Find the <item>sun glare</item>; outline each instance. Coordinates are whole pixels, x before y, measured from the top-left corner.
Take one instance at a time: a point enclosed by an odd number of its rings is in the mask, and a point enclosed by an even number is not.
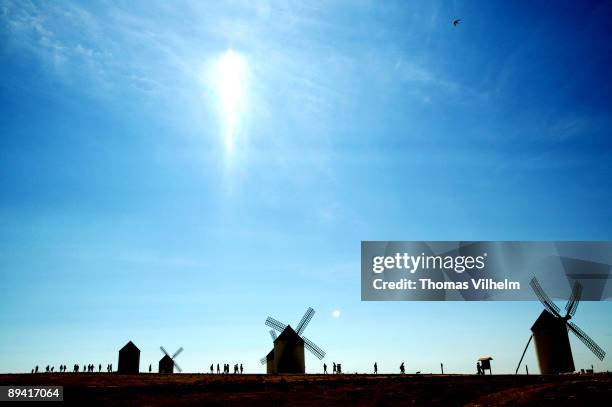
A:
[[[226,150],[229,154],[233,151],[237,130],[244,107],[246,84],[247,64],[244,58],[238,53],[230,49],[221,55],[217,63],[216,82],[219,98],[220,106],[224,127],[224,139]]]

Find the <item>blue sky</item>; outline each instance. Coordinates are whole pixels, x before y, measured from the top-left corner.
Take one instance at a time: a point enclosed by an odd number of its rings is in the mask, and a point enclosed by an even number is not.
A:
[[[244,363],[248,372],[264,371],[258,361],[272,346],[264,321],[268,315],[294,325],[309,305],[318,311],[305,334],[328,352],[327,363],[342,362],[345,371],[368,371],[376,360],[381,371],[396,371],[403,360],[408,371],[437,372],[442,361],[447,372],[472,372],[477,356],[492,354],[494,372],[513,372],[541,306],[537,302],[439,303],[364,303],[360,302],[359,253],[361,240],[612,240],[612,116],[610,3],[540,2],[213,2],[0,2],[0,324],[0,372],[29,371],[35,364],[116,363],[117,350],[131,338],[142,350],[141,369],[161,358],[160,346],[186,349],[178,360],[185,371],[204,371],[211,362]],[[612,351],[612,302],[581,303],[575,321],[607,351]],[[576,366],[612,370],[609,356],[600,363],[579,341],[572,341]],[[319,372],[321,363],[309,356],[306,370]],[[525,359],[532,372],[537,368],[532,348]]]

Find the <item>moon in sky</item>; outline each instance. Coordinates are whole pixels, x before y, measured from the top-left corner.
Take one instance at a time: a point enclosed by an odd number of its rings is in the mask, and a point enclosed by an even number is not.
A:
[[[332,316],[335,318],[339,318],[340,316],[340,310],[337,309],[332,312]]]

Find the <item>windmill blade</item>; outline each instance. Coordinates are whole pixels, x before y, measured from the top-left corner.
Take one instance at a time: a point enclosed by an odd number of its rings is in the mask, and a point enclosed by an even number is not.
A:
[[[274,330],[270,330],[269,332],[271,336],[273,341],[275,341],[277,339],[277,335],[275,331]]]
[[[606,352],[600,347],[583,331],[576,325],[574,323],[568,322],[568,329],[570,329],[595,355],[599,360],[603,360],[605,356]]]
[[[163,346],[160,346],[160,349],[165,355],[170,356]]]
[[[567,304],[565,308],[567,312],[566,319],[567,316],[572,317],[575,313],[577,309],[581,296],[582,292],[582,286],[577,280],[574,285],[570,299]]]
[[[182,373],[182,369],[180,367],[175,360],[174,362],[173,360],[174,366],[179,372],[180,373]]]
[[[173,359],[175,358],[184,350],[183,347],[180,347],[172,356],[171,358]]]
[[[547,310],[557,317],[561,318],[560,313],[559,315],[560,310],[558,306],[551,300],[541,287],[537,279],[533,277],[530,282],[530,286],[531,286],[536,295]]]
[[[304,346],[319,359],[323,359],[326,353],[320,348],[310,340],[307,338],[302,336],[301,338],[302,338],[304,342]]]
[[[266,364],[267,362],[267,357],[263,357],[265,358],[261,358],[260,361],[262,365]]]
[[[265,322],[265,326],[266,325],[280,332],[281,332],[285,329],[287,325],[280,322],[271,317],[268,317]]]
[[[309,307],[306,311],[304,315],[298,325],[297,324],[296,333],[299,335],[301,335],[312,318],[315,312],[313,308]]]

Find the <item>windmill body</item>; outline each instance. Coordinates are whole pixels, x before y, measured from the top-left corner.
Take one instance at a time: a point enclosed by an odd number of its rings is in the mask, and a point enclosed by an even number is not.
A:
[[[174,373],[174,362],[170,356],[168,355],[163,355],[165,356],[161,358],[159,362],[158,369],[159,367],[159,373],[166,374],[170,374]]]
[[[118,366],[118,373],[125,374],[135,374],[139,373],[140,350],[136,346],[131,340],[119,351]]]
[[[304,340],[297,335],[297,333],[288,325],[274,341],[273,355],[270,361],[267,360],[267,374],[305,373]]]
[[[570,298],[565,307],[566,313],[562,317],[560,308],[554,303],[541,287],[538,280],[534,277],[530,282],[531,287],[545,309],[540,315],[531,328],[532,334],[525,347],[515,373],[519,370],[526,351],[533,337],[534,340],[539,367],[542,374],[556,374],[576,371],[568,335],[570,331],[600,360],[604,359],[606,352],[600,347],[580,328],[574,323],[570,321],[575,315],[582,294],[582,285],[577,280],[574,284]]]
[[[557,318],[546,310],[543,310],[531,329],[533,336],[539,368],[542,374],[556,374],[575,371],[575,368],[567,328],[565,322],[561,319]]]
[[[161,374],[173,374],[175,367],[179,372],[183,371],[177,363],[175,359],[183,350],[182,346],[171,356],[165,349],[163,346],[160,346],[160,349],[164,355],[160,360],[158,366],[158,372]]]
[[[292,373],[305,374],[305,356],[304,349],[306,348],[317,357],[321,359],[325,356],[325,352],[302,334],[315,312],[311,307],[306,312],[295,330],[289,325],[286,325],[270,317],[267,318],[265,324],[273,328],[270,332],[273,342],[274,347],[265,357],[261,359],[261,363],[266,365],[266,370],[268,374],[285,374]],[[281,333],[277,336],[275,330]]]

